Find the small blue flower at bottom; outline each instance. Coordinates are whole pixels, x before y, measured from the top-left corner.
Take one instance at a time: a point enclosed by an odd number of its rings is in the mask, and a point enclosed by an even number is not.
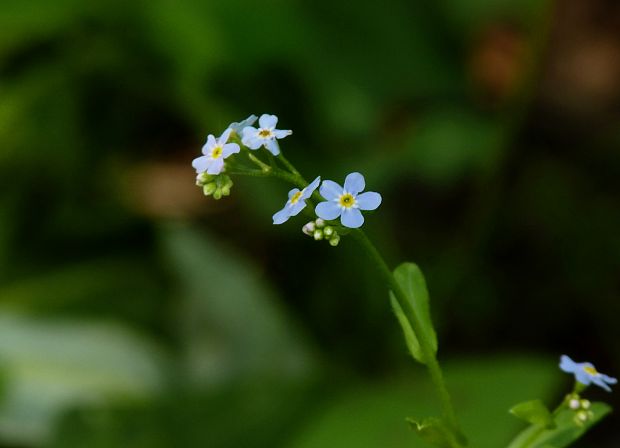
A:
[[[296,216],[306,205],[305,200],[310,198],[319,185],[320,181],[320,175],[306,187],[302,191],[296,188],[289,191],[288,198],[289,198],[283,209],[282,209],[273,215],[273,224],[281,224],[287,221],[292,216]]]
[[[586,386],[594,384],[604,389],[609,392],[611,392],[611,388],[609,386],[617,383],[617,379],[598,372],[590,362],[578,363],[574,362],[571,358],[566,355],[562,355],[560,364],[559,366],[562,371],[574,374],[576,381]]]
[[[361,193],[365,188],[365,181],[363,175],[354,171],[345,178],[344,188],[334,182],[329,180],[323,181],[320,189],[320,193],[327,201],[319,203],[315,209],[316,214],[321,218],[325,220],[333,220],[339,217],[342,225],[351,228],[358,228],[362,226],[364,222],[364,218],[360,210],[368,211],[377,209],[381,203],[382,199],[380,194],[375,192],[369,192]]]

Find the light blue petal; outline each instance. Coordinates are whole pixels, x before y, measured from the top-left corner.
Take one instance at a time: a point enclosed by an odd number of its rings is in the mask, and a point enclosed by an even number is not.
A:
[[[197,173],[201,173],[207,170],[208,167],[210,163],[210,159],[206,156],[202,156],[197,158],[192,161],[192,165],[195,169]]]
[[[290,190],[288,194],[288,199],[290,200],[294,194],[295,194],[300,191],[298,188],[294,188]]]
[[[232,129],[228,128],[227,128],[217,140],[217,142],[221,145],[225,144],[228,140],[231,133],[232,133]]]
[[[231,129],[238,134],[241,135],[244,128],[250,126],[251,126],[257,121],[258,117],[255,115],[250,115],[249,117],[244,120],[240,122],[235,122],[230,124],[229,128]]]
[[[302,194],[301,199],[306,199],[310,198],[315,190],[316,190],[320,183],[320,176],[319,176],[314,180],[304,189]]]
[[[259,118],[259,126],[262,128],[266,128],[271,129],[275,128],[276,125],[278,121],[278,117],[274,115],[264,114]]]
[[[562,355],[561,357],[561,361],[559,367],[562,371],[569,373],[573,373],[577,370],[578,366],[577,365],[571,358],[566,355]]]
[[[617,379],[604,374],[601,374],[602,379],[607,383],[612,385],[617,383]]]
[[[365,189],[365,181],[363,175],[357,172],[350,173],[345,179],[344,189],[351,194],[356,195]]]
[[[219,158],[212,161],[207,170],[207,173],[213,175],[220,174],[223,169],[224,165],[224,161],[223,158]]]
[[[277,130],[277,129],[272,131],[275,138],[280,139],[288,136],[292,134],[292,130]]]
[[[242,134],[242,144],[252,149],[258,149],[262,143],[262,141],[258,139],[258,131],[255,127],[248,126],[243,129]]]
[[[228,143],[230,144],[225,144],[222,149],[222,154],[223,158],[227,158],[228,157],[232,154],[240,152],[240,148],[238,144],[234,143]]]
[[[285,207],[273,215],[273,224],[276,225],[282,224],[288,220],[290,216],[290,211],[289,207],[285,206]]]
[[[340,207],[335,203],[331,201],[328,201],[319,203],[315,208],[316,215],[325,220],[331,220],[335,219],[340,215],[342,211]]]
[[[250,149],[255,150],[259,148],[263,145],[263,140],[259,138],[256,134],[247,134],[242,140],[243,144]]]
[[[379,207],[382,201],[382,198],[380,194],[375,192],[364,192],[356,197],[356,201],[358,205],[361,210],[374,210]]]
[[[346,227],[353,228],[358,228],[362,226],[364,222],[364,218],[361,212],[357,209],[353,208],[349,208],[342,211],[341,220],[341,224]]]
[[[280,153],[280,149],[278,144],[276,140],[274,139],[270,139],[265,142],[265,147],[275,156],[276,156]]]
[[[577,381],[585,385],[587,385],[591,384],[593,377],[587,373],[582,369],[578,369],[573,373],[575,373],[575,377]]]
[[[338,198],[343,192],[342,187],[338,184],[330,180],[324,180],[320,188],[320,192],[321,196],[328,200],[333,200]]]
[[[609,392],[611,392],[611,388],[606,384],[601,376],[591,377],[592,384],[593,383]]]
[[[302,210],[306,207],[306,203],[301,200],[289,207],[290,211],[290,216],[296,216]]]
[[[202,152],[204,155],[208,155],[213,147],[217,144],[216,140],[214,136],[210,134],[211,135],[208,135],[206,143],[204,144],[202,148]]]

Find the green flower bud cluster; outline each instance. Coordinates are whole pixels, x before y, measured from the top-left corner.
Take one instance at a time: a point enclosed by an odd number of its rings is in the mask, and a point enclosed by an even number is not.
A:
[[[565,401],[567,407],[575,412],[573,420],[577,426],[583,426],[587,421],[593,417],[592,411],[590,410],[591,406],[591,402],[589,400],[580,398],[580,397],[577,393],[573,393],[566,396]]]
[[[314,238],[317,241],[323,240],[327,240],[330,245],[334,247],[338,245],[340,241],[340,237],[334,228],[334,227],[325,224],[324,220],[319,218],[304,225],[302,229],[303,233]]]
[[[203,193],[207,196],[211,195],[217,200],[221,199],[224,196],[228,196],[233,185],[231,178],[227,175],[224,174],[212,175],[205,173],[198,174],[196,180],[196,185],[203,188]]]

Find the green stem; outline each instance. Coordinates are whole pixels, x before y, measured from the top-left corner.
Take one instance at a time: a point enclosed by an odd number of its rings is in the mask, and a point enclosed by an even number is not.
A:
[[[465,442],[452,403],[451,399],[444,380],[442,371],[438,362],[431,344],[422,328],[422,325],[416,311],[407,298],[399,284],[396,281],[390,269],[378,251],[362,230],[357,229],[352,233],[373,261],[375,266],[383,278],[387,286],[393,293],[402,309],[406,315],[416,335],[420,344],[420,348],[424,356],[427,368],[441,402],[443,415],[446,421],[454,433],[455,438],[460,441],[455,443],[455,447],[464,446],[460,444]]]
[[[451,443],[453,448],[461,448],[466,445],[466,441],[461,430],[444,380],[442,371],[438,362],[431,344],[422,328],[421,322],[415,310],[397,282],[388,266],[378,251],[362,230],[356,229],[351,233],[361,245],[369,256],[383,278],[387,286],[393,293],[409,321],[417,337],[426,362],[427,368],[441,402],[443,416],[454,437]],[[303,189],[308,184],[291,163],[280,154],[279,157],[290,172],[268,167],[261,170],[241,170],[231,171],[231,174],[249,175],[265,177],[271,176],[279,178]]]
[[[295,167],[286,159],[282,153],[280,153],[278,157],[278,158],[289,171],[294,175],[299,176],[303,181],[303,177]]]

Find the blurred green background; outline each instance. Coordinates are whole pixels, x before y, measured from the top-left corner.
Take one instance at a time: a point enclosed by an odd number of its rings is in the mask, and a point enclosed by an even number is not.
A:
[[[283,205],[289,187],[272,180],[237,179],[231,197],[217,202],[202,196],[190,165],[207,136],[251,114],[274,113],[280,117],[280,128],[295,131],[281,146],[303,174],[341,181],[351,170],[365,173],[369,189],[382,192],[385,202],[364,226],[393,266],[404,260],[416,261],[426,274],[447,380],[473,448],[501,448],[523,425],[506,412],[516,402],[538,398],[553,406],[571,386],[571,378],[556,369],[560,354],[594,362],[601,371],[620,376],[620,6],[615,0],[466,0],[404,1],[262,0],[150,1],[4,0],[0,4],[0,442],[2,447],[274,447],[311,448],[422,447],[403,419],[436,412],[435,397],[423,370],[409,357],[381,282],[353,241],[344,239],[337,249],[301,235],[302,218],[275,228],[270,216]],[[612,415],[577,446],[617,447],[620,443],[619,421]],[[591,391],[590,398],[620,403],[616,392]]]

